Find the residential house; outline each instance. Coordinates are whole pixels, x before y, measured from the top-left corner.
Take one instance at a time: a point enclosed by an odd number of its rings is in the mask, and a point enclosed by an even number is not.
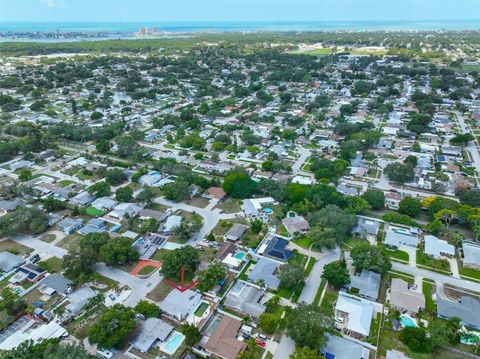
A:
[[[159,306],[163,313],[181,322],[185,321],[190,314],[197,308],[202,300],[201,294],[188,288],[185,292],[181,292],[177,290],[172,290],[162,302]]]
[[[67,317],[75,316],[78,315],[89,302],[91,298],[95,297],[99,293],[95,290],[94,290],[88,286],[84,285],[71,293],[67,296],[69,304],[66,305],[65,309]]]
[[[143,208],[139,205],[135,203],[121,203],[114,207],[114,208],[109,214],[110,217],[120,220],[127,216],[131,218],[135,217],[141,212]]]
[[[142,353],[147,353],[154,346],[160,343],[165,342],[170,335],[174,330],[173,326],[158,318],[150,318],[139,322],[138,328],[131,342],[132,346],[136,349]]]
[[[21,169],[28,168],[34,165],[34,162],[26,160],[20,160],[10,164],[9,166],[12,171],[16,171]]]
[[[100,211],[106,211],[110,210],[115,207],[118,203],[114,200],[109,197],[101,197],[92,202],[91,205],[93,207]]]
[[[263,250],[263,255],[267,256],[280,261],[287,262],[293,256],[293,252],[291,250],[287,249],[288,241],[282,238],[277,237],[273,237],[268,243],[264,251]]]
[[[408,283],[402,279],[396,278],[392,278],[391,284],[389,298],[390,307],[397,310],[402,311],[406,311],[411,314],[416,314],[421,310],[425,308],[425,299],[424,295],[413,290],[409,289]]]
[[[219,187],[211,187],[207,189],[206,193],[202,195],[202,197],[219,201],[223,200],[226,196],[227,195],[223,188]]]
[[[467,240],[462,241],[463,257],[464,255],[463,261],[463,265],[467,267],[471,267],[480,270],[480,243],[473,241]]]
[[[14,210],[19,206],[25,204],[25,202],[19,199],[14,199],[16,200],[0,200],[0,216],[5,215],[5,214]]]
[[[360,191],[359,190],[358,188],[354,187],[347,186],[344,184],[338,184],[336,188],[337,191],[347,196],[358,196]]]
[[[93,218],[88,221],[86,225],[79,229],[78,232],[83,235],[89,234],[90,233],[103,233],[107,231],[107,228],[104,221],[102,219],[98,218]]]
[[[234,223],[232,227],[228,230],[224,237],[224,239],[229,240],[235,242],[239,240],[243,235],[248,228],[248,226],[238,223]]]
[[[472,297],[468,296],[462,296],[458,301],[454,302],[440,296],[437,296],[437,313],[438,317],[445,319],[449,319],[455,317],[460,318],[462,325],[475,328],[476,330],[480,330],[480,301]]]
[[[210,353],[217,357],[224,359],[236,359],[247,347],[246,343],[237,339],[239,335],[239,331],[242,326],[242,322],[228,316],[222,316],[221,319],[217,318],[213,318],[217,321],[219,320],[217,327],[212,327],[213,332],[209,336],[204,348],[207,353]]]
[[[337,323],[337,327],[342,328],[347,335],[358,338],[364,338],[369,336],[371,323],[374,312],[374,307],[372,302],[352,296],[348,295],[345,293],[340,292],[335,307],[335,320]]]
[[[264,218],[264,214],[262,210],[262,206],[274,204],[275,200],[271,197],[264,197],[266,198],[245,199],[242,204],[241,207],[247,217],[251,219],[258,218]]]
[[[387,231],[386,230],[385,243],[387,246],[396,247],[398,248],[402,246],[406,246],[417,247],[419,243],[418,229],[412,227],[408,228],[397,227],[389,225]]]
[[[362,239],[366,239],[370,242],[376,242],[381,223],[378,221],[368,218],[361,217],[357,216],[357,222],[356,226],[352,229],[352,233],[359,235]]]
[[[370,350],[364,347],[358,343],[343,337],[327,334],[327,341],[326,345],[322,348],[320,352],[325,358],[338,359],[369,359],[370,354]]]
[[[440,259],[444,257],[451,257],[455,256],[455,247],[444,240],[440,240],[440,239],[432,235],[425,235],[424,240],[425,247],[424,252],[428,255],[433,257],[437,259]]]
[[[363,269],[360,274],[350,276],[351,281],[347,288],[351,289],[354,288],[358,290],[360,297],[368,299],[368,300],[377,301],[379,292],[381,276],[380,274],[375,272],[370,271]]]
[[[51,295],[55,292],[62,295],[66,295],[72,292],[72,281],[66,278],[62,274],[54,273],[45,277],[40,283],[40,291],[47,294]]]
[[[285,228],[289,234],[290,236],[294,236],[296,234],[303,234],[307,232],[310,228],[309,224],[305,219],[305,218],[293,212],[289,212],[286,217],[282,220],[282,224]]]
[[[280,283],[280,279],[274,275],[279,265],[278,263],[269,259],[262,257],[254,266],[248,275],[248,279],[255,283],[262,281],[269,288],[274,289],[278,289]]]
[[[227,294],[225,300],[225,306],[231,308],[240,312],[245,313],[257,319],[265,310],[265,305],[260,302],[263,297],[265,291],[252,285],[242,281],[237,281]]]
[[[217,251],[215,255],[215,259],[222,261],[230,254],[232,255],[236,252],[237,248],[235,244],[230,243],[220,242],[218,244]]]
[[[68,235],[72,234],[73,233],[83,226],[84,220],[81,218],[71,218],[67,217],[58,223],[58,225],[62,231],[63,231]]]
[[[402,197],[400,194],[393,192],[388,192],[386,193],[385,194],[385,207],[390,209],[397,210],[399,209],[399,204],[402,199]]]
[[[18,268],[14,276],[9,279],[9,282],[16,284],[28,282],[35,283],[44,277],[47,272],[43,269],[36,265],[32,263],[26,263]]]
[[[77,206],[84,207],[92,203],[95,199],[95,197],[87,191],[82,191],[70,199],[70,203],[73,205]]]
[[[0,272],[4,272],[6,273],[11,271],[16,268],[17,268],[25,263],[25,260],[21,257],[19,256],[6,251],[2,252],[0,252]]]
[[[180,216],[174,215],[170,215],[172,216],[169,216],[164,224],[161,229],[162,232],[166,234],[171,234],[176,227],[180,226],[181,223],[183,218]]]
[[[147,174],[140,177],[138,182],[142,185],[145,186],[155,186],[159,183],[162,178],[161,174],[157,172],[151,172]]]

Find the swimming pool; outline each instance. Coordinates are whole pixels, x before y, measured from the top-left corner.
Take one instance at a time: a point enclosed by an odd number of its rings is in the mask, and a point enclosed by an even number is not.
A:
[[[180,346],[184,339],[184,335],[181,334],[177,332],[174,332],[170,337],[167,342],[165,342],[163,346],[162,344],[161,350],[170,355],[174,354]]]
[[[400,317],[400,321],[404,327],[410,327],[414,328],[418,326],[417,325],[410,316],[405,315],[401,315]]]
[[[237,252],[239,253],[236,253],[234,257],[238,259],[243,260],[244,256],[245,258],[246,253],[242,252]]]
[[[273,212],[273,209],[266,207],[268,208],[264,208],[263,211],[264,213],[269,214]]]

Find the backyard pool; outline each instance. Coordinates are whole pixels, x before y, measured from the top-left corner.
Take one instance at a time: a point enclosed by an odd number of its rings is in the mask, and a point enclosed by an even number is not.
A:
[[[411,317],[407,315],[401,315],[400,317],[400,321],[404,327],[410,327],[414,328],[418,326],[417,325]]]
[[[245,258],[246,253],[242,252],[237,252],[239,253],[236,253],[234,257],[240,260],[243,260],[244,256]]]
[[[164,352],[170,355],[174,354],[180,346],[182,343],[184,339],[184,335],[180,333],[175,331],[166,342],[162,344],[160,349]]]
[[[263,211],[263,212],[267,214],[271,214],[273,211],[273,209],[266,207],[268,208],[264,208]]]

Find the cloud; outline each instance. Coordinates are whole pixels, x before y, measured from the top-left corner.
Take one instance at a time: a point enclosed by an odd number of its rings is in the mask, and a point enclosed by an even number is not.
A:
[[[45,5],[50,8],[54,8],[55,7],[57,3],[56,4],[56,0],[41,0],[41,3]]]

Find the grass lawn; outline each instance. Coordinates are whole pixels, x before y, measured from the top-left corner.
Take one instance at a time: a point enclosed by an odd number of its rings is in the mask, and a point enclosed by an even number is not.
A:
[[[33,250],[32,248],[25,246],[14,241],[9,239],[4,239],[6,240],[0,241],[0,252],[5,251],[22,256],[23,255],[30,254]]]
[[[201,197],[192,197],[187,203],[192,206],[200,208],[204,208],[209,204],[209,200],[205,198]]]
[[[391,250],[386,248],[386,246],[382,246],[382,250],[392,259],[394,260],[398,260],[406,262],[409,262],[409,255],[407,252],[399,250]]]
[[[99,217],[103,215],[104,213],[104,212],[95,208],[91,206],[85,210],[86,214],[92,217]]]
[[[425,309],[429,312],[433,314],[436,312],[436,306],[434,301],[432,298],[432,289],[433,289],[435,285],[430,282],[423,280],[422,289],[423,295],[424,293],[426,303],[425,304],[426,308]]]
[[[300,238],[293,240],[292,241],[292,242],[305,249],[309,250],[310,247],[312,242],[310,238],[305,236],[305,237]]]
[[[377,354],[380,356],[385,356],[387,350],[395,349],[400,351],[406,354],[409,358],[414,359],[432,359],[432,353],[424,354],[416,353],[411,351],[404,343],[400,341],[399,337],[399,333],[392,330],[392,329],[384,327],[381,333],[378,348]]]
[[[77,233],[74,233],[66,237],[58,243],[57,242],[57,246],[68,250],[76,248],[79,244],[80,241],[83,236]]]
[[[311,272],[316,262],[316,259],[312,257],[309,257],[309,260],[305,270],[305,275],[308,276]]]
[[[58,182],[60,185],[64,187],[74,184],[76,182],[74,182],[70,180],[62,180]]]
[[[199,251],[199,258],[201,262],[212,263],[215,257],[215,255],[217,251],[216,249],[208,247],[201,247],[205,249],[203,251]]]
[[[39,239],[44,242],[49,243],[55,240],[56,238],[57,237],[53,234],[48,234],[43,236]]]
[[[163,212],[164,212],[171,207],[169,207],[158,203],[152,202],[146,207],[149,209],[158,211]]]
[[[204,303],[201,303],[199,307],[195,310],[194,315],[198,317],[201,317],[205,311],[209,306],[207,303],[203,302]]]
[[[147,298],[151,300],[156,302],[160,302],[164,300],[166,297],[173,289],[165,280],[163,280],[158,284],[147,294]]]
[[[336,301],[338,297],[338,292],[329,286],[328,286],[322,301],[320,305],[321,308],[328,312],[331,312],[333,315],[334,309],[334,304]]]
[[[308,258],[307,256],[297,252],[298,251],[293,251],[293,255],[291,259],[290,258],[289,263],[296,265],[302,268],[304,268],[305,263]]]
[[[349,251],[357,246],[361,245],[362,244],[368,243],[366,240],[353,238],[349,238],[343,242],[342,247],[344,250]]]
[[[218,208],[223,211],[223,212],[228,214],[231,213],[237,213],[241,211],[240,205],[240,201],[236,199],[229,198],[221,202],[216,206],[213,208]]]
[[[147,265],[147,266],[142,267],[138,273],[140,275],[148,275],[150,274],[158,268],[154,266]]]
[[[444,259],[440,260],[428,257],[419,249],[417,249],[416,256],[416,261],[417,265],[428,267],[435,271],[446,272],[450,273],[450,265],[448,261]]]
[[[381,313],[377,313],[376,318],[373,319],[371,323],[370,331],[370,335],[367,339],[367,340],[370,344],[375,345],[377,344],[378,332],[380,328],[381,318],[382,317]]]
[[[240,279],[244,280],[248,280],[247,272],[250,266],[255,263],[257,263],[251,260],[244,266],[244,267],[240,273],[238,277]]]
[[[233,222],[228,221],[224,220],[220,220],[216,226],[214,227],[212,231],[214,235],[219,236],[224,236],[229,229],[233,226]]]
[[[5,328],[15,320],[15,317],[8,314],[6,309],[0,311],[0,330],[2,330]]]
[[[480,280],[480,271],[472,268],[464,267],[459,261],[458,265],[459,269],[459,274],[462,276],[464,276]]]
[[[273,354],[271,352],[267,352],[265,359],[273,359]]]
[[[322,279],[320,285],[314,298],[313,304],[318,305],[320,300],[321,295],[325,286],[327,282],[325,279]]]
[[[62,269],[62,265],[63,263],[62,259],[56,257],[52,257],[48,259],[43,261],[38,262],[38,265],[42,268],[46,270],[50,273],[60,272]]]
[[[280,232],[279,234],[284,237],[288,237],[287,238],[290,236],[287,230],[284,225],[281,225],[279,228]]]
[[[157,250],[151,258],[152,260],[161,261],[159,262],[163,261],[163,257],[166,253],[170,252],[169,250],[165,249],[162,248],[162,249]]]
[[[259,346],[260,345],[254,345],[256,346],[252,348],[252,356],[250,356],[254,359],[261,359],[264,353],[265,349]]]

